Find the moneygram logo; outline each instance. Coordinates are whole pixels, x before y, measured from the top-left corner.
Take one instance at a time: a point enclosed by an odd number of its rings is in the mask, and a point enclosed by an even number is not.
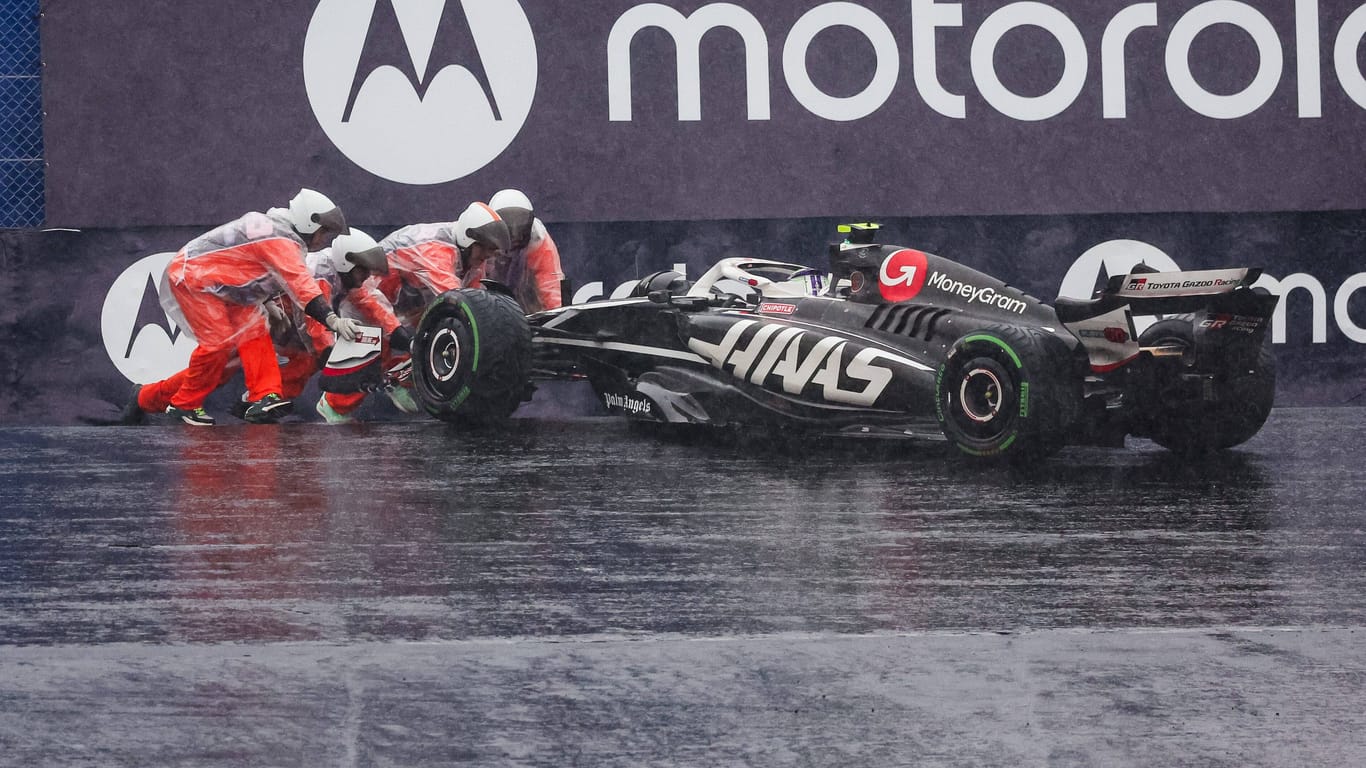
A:
[[[883,262],[879,271],[879,289],[884,299],[890,302],[907,301],[917,296],[925,283],[928,270],[926,254],[918,251],[907,249],[901,249],[888,256]]]
[[[167,315],[160,302],[159,283],[173,253],[160,253],[143,258],[124,271],[113,283],[104,302],[101,318],[101,330],[107,353],[118,370],[131,381],[142,384],[161,380],[185,368],[196,343],[191,336],[180,329]]]
[[[538,63],[534,36],[525,13],[517,0],[321,0],[315,11],[304,43],[303,70],[308,100],[325,134],[347,157],[374,175],[403,184],[437,184],[467,176],[491,162],[511,144],[528,117],[536,92]]]

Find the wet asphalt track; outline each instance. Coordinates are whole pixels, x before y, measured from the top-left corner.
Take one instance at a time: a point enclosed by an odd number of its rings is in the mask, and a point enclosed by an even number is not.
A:
[[[470,435],[430,422],[345,426],[0,429],[0,764],[18,766],[829,765],[833,766],[1366,765],[1366,518],[1362,464],[1366,409],[1282,409],[1244,449],[1211,462],[1181,462],[1140,440],[1125,450],[1071,448],[1029,476],[977,469],[923,450],[887,455],[825,448],[661,443],[610,420],[517,421],[509,435]]]

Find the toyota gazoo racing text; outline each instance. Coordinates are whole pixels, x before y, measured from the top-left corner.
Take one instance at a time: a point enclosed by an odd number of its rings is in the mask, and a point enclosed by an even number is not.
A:
[[[875,243],[876,224],[842,225],[845,241],[831,246],[829,270],[764,260],[725,258],[693,283],[672,271],[643,278],[628,298],[573,305],[533,315],[519,326],[514,302],[493,292],[480,301],[502,308],[487,320],[470,306],[471,291],[452,292],[438,299],[421,322],[414,347],[416,392],[430,413],[453,422],[508,415],[528,390],[527,378],[588,379],[609,412],[649,422],[883,438],[945,440],[970,457],[1028,460],[1046,457],[1067,443],[1122,445],[1125,435],[1143,436],[1179,453],[1232,448],[1257,434],[1272,406],[1276,378],[1267,327],[1278,297],[1252,285],[1261,269],[1156,272],[1140,265],[1132,274],[1113,277],[1091,300],[1060,299],[1052,306],[962,264],[919,250]],[[1164,315],[1139,334],[1133,316]]]

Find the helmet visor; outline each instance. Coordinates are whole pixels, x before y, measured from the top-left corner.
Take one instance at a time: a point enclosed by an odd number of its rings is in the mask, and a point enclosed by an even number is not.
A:
[[[333,238],[348,231],[348,226],[340,208],[334,208],[321,213],[315,213],[310,216],[311,220],[319,224],[319,228]]]
[[[386,253],[380,245],[364,250],[347,254],[345,258],[353,264],[366,268],[371,274],[388,275],[388,267]]]
[[[473,241],[493,250],[505,252],[511,250],[511,240],[507,224],[500,219],[489,222],[478,227],[468,229],[466,233]]]
[[[509,207],[496,211],[507,224],[512,248],[521,248],[526,246],[529,241],[534,219],[534,215],[532,211],[523,208]]]

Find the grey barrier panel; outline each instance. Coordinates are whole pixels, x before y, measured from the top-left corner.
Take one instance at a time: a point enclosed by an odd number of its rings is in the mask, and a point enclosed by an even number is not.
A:
[[[1284,311],[1275,333],[1280,405],[1366,405],[1366,289],[1366,270],[1359,255],[1366,251],[1366,219],[1361,211],[1271,214],[1187,214],[917,218],[885,220],[883,241],[920,247],[988,272],[1050,302],[1069,273],[1079,269],[1081,290],[1088,290],[1103,277],[1100,263],[1086,256],[1108,242],[1140,243],[1169,256],[1181,268],[1191,270],[1241,265],[1261,266],[1282,282]],[[128,362],[174,342],[147,272],[136,271],[152,254],[172,252],[200,232],[194,227],[149,227],[68,232],[0,231],[0,295],[13,297],[0,321],[0,424],[64,424],[112,417],[129,393]],[[547,224],[562,251],[564,267],[583,299],[611,294],[618,286],[679,264],[691,277],[724,256],[766,257],[822,266],[838,219],[811,219]],[[241,390],[229,385],[209,405],[220,413]],[[363,223],[366,230],[379,235],[394,227]]]

